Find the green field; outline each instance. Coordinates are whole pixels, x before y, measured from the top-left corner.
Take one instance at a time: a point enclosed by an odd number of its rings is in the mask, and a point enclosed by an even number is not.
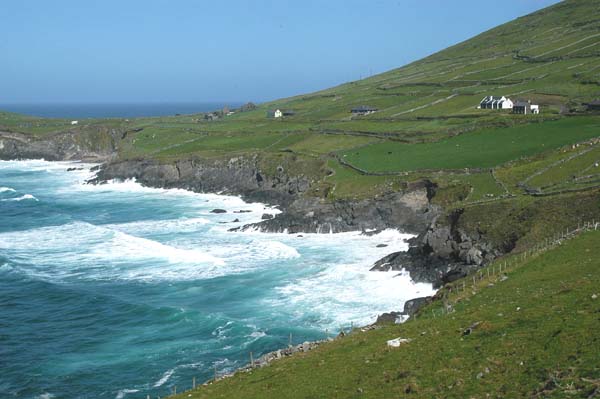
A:
[[[518,256],[503,278],[493,276],[472,287],[471,279],[466,279],[467,290],[447,295],[454,312],[441,315],[441,300],[422,310],[417,318],[400,325],[389,325],[374,331],[356,332],[312,351],[274,362],[270,366],[235,376],[181,395],[176,398],[404,398],[521,398],[586,398],[600,390],[600,353],[596,349],[600,343],[599,292],[596,282],[600,280],[600,232],[589,232],[545,253],[523,260]],[[411,342],[395,349],[386,347],[386,341],[397,337],[410,338]],[[462,333],[476,322],[477,326],[468,336]],[[501,260],[491,267],[497,272]],[[462,280],[454,284],[462,288]]]
[[[600,118],[567,118],[561,120],[537,123],[501,129],[491,129],[463,134],[459,136],[437,142],[411,145],[393,142],[374,144],[359,150],[347,151],[342,153],[345,160],[356,167],[372,172],[397,172],[427,169],[490,168],[514,159],[530,156],[569,144],[596,137],[600,134]]]

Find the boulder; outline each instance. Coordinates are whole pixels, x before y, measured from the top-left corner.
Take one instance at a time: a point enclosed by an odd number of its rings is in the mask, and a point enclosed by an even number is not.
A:
[[[399,312],[390,312],[388,313],[384,313],[378,316],[376,322],[376,324],[395,323],[401,315],[401,313]]]
[[[418,312],[419,309],[432,301],[432,296],[428,296],[424,297],[415,298],[405,302],[403,310],[401,313],[403,315],[411,316]]]

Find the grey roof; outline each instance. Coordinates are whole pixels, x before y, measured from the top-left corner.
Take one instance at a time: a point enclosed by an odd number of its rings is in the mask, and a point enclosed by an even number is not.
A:
[[[530,103],[525,101],[518,101],[513,104],[514,107],[525,107],[530,106]]]
[[[597,100],[594,100],[588,103],[588,105],[600,105],[600,99],[595,99]]]
[[[502,99],[502,96],[487,96],[482,100],[482,104],[484,102],[488,102],[497,101]]]

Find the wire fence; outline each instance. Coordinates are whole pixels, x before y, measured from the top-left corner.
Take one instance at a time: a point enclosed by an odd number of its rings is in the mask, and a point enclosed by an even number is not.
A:
[[[568,240],[573,238],[584,232],[592,231],[596,231],[600,229],[600,222],[595,220],[580,222],[577,227],[569,228],[554,234],[524,251],[505,259],[501,258],[458,281],[450,284],[446,286],[447,291],[441,297],[443,304],[441,308],[432,308],[431,313],[432,317],[440,317],[454,312],[454,307],[449,298],[449,294],[454,293],[459,294],[463,293],[476,292],[478,289],[487,287],[491,283],[507,277],[507,273],[512,270],[521,265],[528,259],[536,257]],[[417,314],[414,314],[410,319],[417,320]]]
[[[454,293],[458,294],[475,292],[493,282],[503,279],[508,273],[524,263],[528,259],[536,257],[568,240],[573,238],[584,232],[600,230],[600,221],[592,220],[593,221],[580,222],[577,227],[558,232],[522,252],[512,256],[508,259],[501,258],[458,281],[446,286],[447,294]],[[293,335],[289,335],[288,347],[264,354],[256,359],[253,352],[249,352],[249,364],[232,372],[219,371],[216,365],[213,366],[213,376],[210,380],[198,385],[196,377],[192,377],[191,384],[188,389],[178,391],[177,386],[173,386],[169,395],[189,394],[203,386],[210,385],[220,380],[231,377],[240,372],[250,372],[255,369],[265,366],[276,360],[301,352],[311,351],[323,343],[333,340],[326,331],[327,338],[319,341],[304,342],[293,346]],[[431,308],[431,314],[433,318],[442,317],[454,312],[454,306],[446,294],[441,296],[442,308]],[[417,312],[406,321],[416,320],[427,315]],[[145,399],[161,399],[161,396],[152,396],[148,394]],[[338,337],[342,337],[347,334],[343,327]],[[374,325],[359,329],[363,331],[373,329]],[[349,332],[353,331],[355,326],[351,323]]]

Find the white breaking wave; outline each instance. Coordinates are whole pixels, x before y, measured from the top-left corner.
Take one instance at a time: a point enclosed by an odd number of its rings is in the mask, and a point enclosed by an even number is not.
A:
[[[211,221],[202,217],[196,217],[194,218],[188,218],[161,220],[140,221],[116,224],[102,225],[104,227],[131,234],[141,234],[164,233],[172,232],[176,233],[197,232],[201,227],[211,223]]]
[[[389,229],[375,235],[367,236],[357,233],[345,233],[326,235],[306,234],[301,238],[297,238],[301,243],[299,249],[306,248],[323,253],[321,265],[316,259],[304,265],[314,270],[314,272],[274,288],[275,295],[264,300],[271,306],[284,308],[301,318],[308,314],[319,314],[320,323],[333,331],[352,322],[356,325],[364,325],[374,321],[378,314],[394,310],[401,310],[407,300],[418,297],[433,295],[435,291],[430,283],[414,283],[406,272],[370,272],[370,267],[377,260],[390,253],[407,250],[408,246],[405,240],[413,236]],[[381,244],[387,247],[377,247]]]
[[[231,270],[225,267],[225,261],[196,248],[192,249],[180,248],[165,244],[146,238],[134,236],[104,227],[81,222],[76,222],[63,225],[0,234],[0,248],[12,257],[28,258],[29,269],[21,270],[34,277],[56,280],[68,278],[96,279],[155,280],[181,280],[210,278],[215,276],[228,274]]]
[[[14,192],[16,191],[12,188],[8,187],[0,187],[0,193],[5,192]]]
[[[39,201],[37,198],[30,194],[26,194],[19,197],[3,199],[1,200],[0,201],[15,201],[32,200]]]
[[[176,367],[165,372],[161,378],[157,381],[155,383],[153,386],[155,388],[159,387],[165,384],[170,378],[176,370]]]
[[[139,392],[139,390],[137,389],[121,389],[123,390],[119,390],[115,398],[116,399],[123,399],[127,394]]]
[[[129,260],[138,260],[162,258],[172,263],[204,263],[209,262],[218,265],[224,265],[225,261],[198,250],[177,248],[152,240],[131,235],[117,231],[109,242],[96,246],[87,255],[92,258],[101,258],[107,260],[119,261],[124,259]]]
[[[401,309],[406,300],[435,293],[431,284],[415,284],[407,273],[393,272],[370,272],[369,268],[377,260],[391,253],[409,249],[405,239],[412,237],[391,229],[369,236],[356,232],[332,234],[304,234],[298,235],[266,233],[256,231],[228,232],[228,228],[260,220],[262,213],[280,213],[277,209],[260,204],[246,204],[241,198],[214,194],[199,194],[177,189],[161,189],[144,187],[132,180],[95,186],[84,184],[85,177],[91,174],[85,165],[68,163],[54,164],[43,161],[30,161],[30,165],[17,167],[52,171],[52,182],[59,182],[48,187],[50,200],[57,193],[73,202],[80,197],[86,206],[116,202],[132,212],[122,222],[116,217],[107,218],[112,224],[100,225],[77,222],[28,230],[0,233],[0,252],[15,261],[14,271],[38,278],[59,281],[74,279],[91,280],[129,280],[149,282],[202,280],[243,273],[259,278],[272,278],[272,289],[261,292],[257,305],[262,310],[271,307],[276,314],[286,313],[297,319],[308,318],[320,328],[336,329],[351,322],[357,325],[372,322],[378,313]],[[141,214],[141,220],[134,220],[138,203],[143,211],[157,211],[157,220],[147,220],[149,214]],[[80,165],[84,170],[66,173],[65,168]],[[158,382],[169,379],[174,370],[168,370]],[[226,209],[226,213],[214,214],[209,211],[217,208]],[[214,331],[219,339],[225,335],[225,329]],[[201,289],[202,283],[188,289]],[[240,219],[237,224],[230,223],[235,219]]]

